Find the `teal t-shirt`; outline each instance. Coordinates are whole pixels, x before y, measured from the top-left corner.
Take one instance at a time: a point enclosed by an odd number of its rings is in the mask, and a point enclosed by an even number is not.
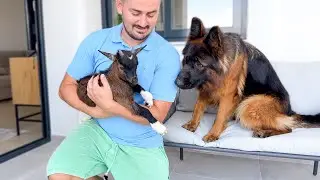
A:
[[[180,70],[180,57],[176,49],[168,42],[153,30],[147,39],[141,44],[132,48],[136,48],[147,45],[138,55],[139,64],[138,65],[137,72],[139,84],[146,90],[153,94],[154,100],[159,100],[173,102],[177,92],[177,88],[174,81]],[[67,70],[69,75],[77,80],[87,75],[107,69],[110,65],[112,61],[97,51],[100,50],[113,53],[115,54],[119,49],[126,50],[132,50],[122,39],[120,35],[123,25],[121,24],[110,28],[108,28],[96,31],[87,36],[81,43],[72,61]],[[158,147],[164,144],[162,136],[155,132],[150,125],[143,125],[121,117],[110,117],[112,118],[96,119],[98,123],[115,142],[126,145],[141,147]],[[143,100],[140,94],[136,93],[134,98],[137,103],[142,104]]]

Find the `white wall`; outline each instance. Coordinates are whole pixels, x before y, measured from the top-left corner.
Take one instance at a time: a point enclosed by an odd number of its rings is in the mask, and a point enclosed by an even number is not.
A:
[[[317,0],[298,0],[294,1],[284,0],[249,0],[248,5],[248,36],[247,41],[252,43],[263,51],[271,61],[288,91],[290,92],[293,107],[297,112],[306,113],[313,113],[320,112],[320,86],[318,82],[320,75],[320,53],[317,53],[320,41],[319,36],[317,34],[320,30],[320,22],[317,17],[320,17],[320,11],[317,11]],[[67,66],[70,62],[81,40],[90,32],[101,27],[100,0],[80,0],[70,0],[68,1],[57,0],[53,1],[44,1],[44,13],[47,62],[49,85],[49,93],[52,134],[64,135],[78,123],[79,113],[73,110],[60,100],[57,94],[59,85]],[[184,43],[173,43],[180,53],[183,47]]]
[[[101,28],[101,9],[100,0],[55,0],[53,1],[43,1],[43,8],[46,54],[49,96],[50,110],[51,128],[52,134],[59,135],[65,135],[74,127],[78,124],[78,119],[79,113],[71,108],[58,97],[58,89],[67,67],[71,61],[81,41],[91,32]]]
[[[26,26],[24,10],[24,1],[22,0],[1,0],[0,3],[0,50],[26,50],[27,48]]]
[[[320,24],[319,17],[320,17],[319,4],[319,0],[298,0],[294,1],[288,0],[249,0],[248,23],[248,40],[264,51],[272,61],[285,61],[294,62],[301,61],[305,62],[316,61],[320,61],[320,53],[318,53],[320,45],[320,36],[318,35],[320,31]]]
[[[249,0],[248,8],[248,33],[247,40],[262,50],[270,60],[291,97],[291,102],[293,109],[300,113],[312,114],[320,112],[320,86],[319,82],[320,74],[320,53],[318,53],[320,46],[320,36],[318,35],[320,31],[320,23],[319,19],[320,15],[318,0],[298,0],[294,1],[286,0]]]

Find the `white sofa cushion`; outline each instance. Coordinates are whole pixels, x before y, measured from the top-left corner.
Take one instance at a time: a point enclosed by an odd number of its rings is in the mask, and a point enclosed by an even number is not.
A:
[[[192,116],[193,107],[196,100],[196,95],[194,91],[188,90],[190,91],[183,91],[183,94],[179,96],[180,106],[177,104],[177,110],[166,123],[168,130],[168,134],[164,137],[166,141],[196,145],[207,147],[216,147],[250,151],[265,151],[296,154],[311,155],[315,155],[320,156],[320,146],[319,142],[320,138],[320,128],[316,129],[295,129],[292,133],[283,135],[275,136],[264,139],[253,138],[251,131],[242,128],[238,123],[230,122],[228,127],[223,133],[218,141],[209,143],[204,143],[201,138],[208,132],[212,125],[215,117],[215,114],[206,113],[197,130],[195,133],[190,132],[182,128],[181,126],[190,120]],[[320,62],[271,62],[280,79],[290,95],[291,104],[293,109],[298,113],[307,114],[314,114],[320,112],[320,87],[319,83],[320,73]]]
[[[202,140],[202,137],[207,134],[211,127],[215,118],[215,114],[205,114],[197,130],[193,133],[181,127],[182,125],[190,120],[192,116],[192,112],[184,112],[176,111],[165,124],[168,129],[168,133],[164,137],[164,141],[194,145],[206,147],[213,147],[233,149],[248,151],[258,151],[273,152],[306,155],[311,155],[320,156],[320,146],[319,142],[320,138],[320,128],[308,129],[295,129],[292,133],[280,135],[262,139],[252,137],[252,131],[242,128],[236,121],[229,121],[227,129],[222,133],[220,139],[214,142],[206,143]]]
[[[189,112],[193,111],[194,107],[196,103],[198,93],[195,89],[185,90],[179,89],[179,93],[178,102],[176,106],[176,109],[180,111]],[[207,113],[216,114],[217,110],[215,107],[213,107],[209,106],[205,111]]]

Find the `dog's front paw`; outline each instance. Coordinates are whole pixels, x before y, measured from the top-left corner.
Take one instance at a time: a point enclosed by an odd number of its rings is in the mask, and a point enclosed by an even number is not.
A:
[[[145,106],[146,105],[149,107],[153,106],[153,96],[150,92],[146,91],[141,91],[141,93],[140,93],[143,98],[145,102]]]
[[[189,131],[194,132],[195,132],[198,126],[198,124],[194,123],[191,121],[187,122],[186,124],[182,125],[183,128]]]
[[[219,138],[219,136],[214,134],[208,134],[203,137],[203,141],[209,143],[207,142],[212,142],[218,140]]]
[[[161,123],[157,121],[156,123],[151,123],[151,127],[158,133],[162,135],[165,135],[167,132],[167,128]]]

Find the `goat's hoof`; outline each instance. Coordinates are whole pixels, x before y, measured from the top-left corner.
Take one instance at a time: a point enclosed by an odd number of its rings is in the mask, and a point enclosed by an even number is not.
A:
[[[167,128],[161,123],[157,121],[156,123],[151,123],[151,127],[158,133],[162,135],[165,135],[167,132]]]
[[[141,93],[140,93],[143,98],[145,101],[145,105],[149,107],[153,106],[153,96],[150,92],[146,91],[141,91]]]

